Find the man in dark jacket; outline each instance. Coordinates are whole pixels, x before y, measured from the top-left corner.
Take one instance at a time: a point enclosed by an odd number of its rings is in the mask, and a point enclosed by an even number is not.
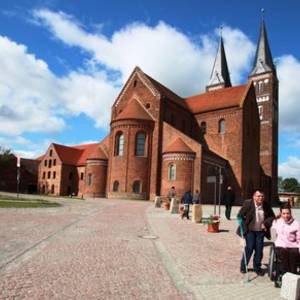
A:
[[[264,194],[260,189],[256,189],[253,195],[253,199],[245,200],[237,216],[240,223],[243,229],[243,232],[246,243],[245,250],[246,260],[247,266],[254,250],[253,268],[256,273],[261,276],[263,273],[261,269],[261,263],[263,255],[264,238],[265,236],[270,240],[270,228],[273,220],[275,216],[273,211],[269,204],[264,201]],[[241,260],[240,270],[242,274],[246,272],[245,258],[244,254]],[[240,226],[237,231],[240,232]]]
[[[191,194],[191,191],[190,190],[186,192],[185,193],[182,198],[182,202],[184,205],[184,214],[183,212],[182,218],[187,217],[185,218],[189,219],[189,205],[192,204],[193,204],[192,198],[193,200],[193,198]]]
[[[234,191],[233,191],[231,186],[228,186],[227,189],[224,194],[223,199],[224,204],[226,208],[225,213],[226,218],[229,220],[230,220],[231,210],[235,200],[235,195]]]

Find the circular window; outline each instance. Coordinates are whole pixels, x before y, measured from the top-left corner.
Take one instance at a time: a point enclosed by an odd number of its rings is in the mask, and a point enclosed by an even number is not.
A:
[[[150,103],[146,103],[145,105],[146,109],[149,109],[151,107]]]

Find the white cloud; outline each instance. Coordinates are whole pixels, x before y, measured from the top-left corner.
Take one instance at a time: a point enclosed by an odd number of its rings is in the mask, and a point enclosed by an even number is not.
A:
[[[47,65],[44,61],[37,59],[34,55],[27,53],[27,48],[23,45],[19,45],[5,37],[0,36],[0,67],[1,71],[0,76],[0,134],[7,135],[19,135],[26,129],[33,132],[41,131],[46,132],[52,131],[58,128],[63,128],[65,124],[62,118],[58,116],[55,110],[58,105],[58,94],[59,94],[57,82],[55,77],[49,70]]]
[[[293,156],[289,156],[291,157],[288,157],[287,161],[280,164],[279,165],[279,176],[281,176],[284,178],[293,177],[297,178],[298,181],[300,181],[300,158]]]
[[[216,52],[217,44],[217,32],[213,35],[204,35],[200,37],[200,44],[196,44],[186,35],[161,21],[154,28],[141,23],[133,23],[115,32],[110,39],[98,33],[92,34],[85,31],[82,25],[75,21],[72,17],[61,12],[57,13],[44,9],[34,11],[34,18],[43,25],[47,26],[56,38],[68,45],[78,47],[91,54],[92,58],[110,70],[120,71],[121,80],[123,84],[135,66],[139,65],[145,72],[181,95],[189,95],[201,92],[208,82]],[[224,36],[228,57],[228,61],[234,83],[241,79],[242,72],[249,67],[249,61],[254,51],[254,45],[241,30],[224,27]]]
[[[277,64],[277,68],[279,80],[279,97],[280,129],[289,132],[300,132],[300,120],[299,116],[300,106],[300,83],[300,62],[296,58],[291,55],[286,55],[276,59]]]
[[[84,113],[88,116],[93,119],[98,127],[106,128],[108,126],[110,118],[110,108],[117,94],[117,90],[112,83],[108,81],[108,80],[103,72],[97,72],[92,75],[76,72],[71,72],[68,77],[62,79],[60,83],[62,92],[61,95],[67,109],[74,114],[77,115]]]

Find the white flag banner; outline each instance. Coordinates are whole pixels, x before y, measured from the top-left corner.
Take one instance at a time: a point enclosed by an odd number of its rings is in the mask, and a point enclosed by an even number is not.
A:
[[[20,167],[21,163],[21,159],[20,155],[17,155],[17,167]]]

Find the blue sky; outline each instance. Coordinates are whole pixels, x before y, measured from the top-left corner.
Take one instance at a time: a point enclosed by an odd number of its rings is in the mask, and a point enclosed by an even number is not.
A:
[[[111,105],[136,64],[145,72],[182,96],[188,96],[202,92],[208,81],[217,47],[219,26],[222,25],[228,63],[233,84],[245,83],[252,66],[258,35],[260,19],[260,9],[264,7],[269,40],[280,82],[280,115],[279,172],[283,177],[294,176],[300,179],[300,120],[298,116],[300,109],[300,46],[297,30],[300,26],[299,14],[300,4],[296,1],[195,1],[137,1],[47,0],[43,1],[23,0],[2,0],[0,6],[0,144],[26,157],[34,157],[45,151],[51,141],[69,145],[101,140],[108,133]]]

